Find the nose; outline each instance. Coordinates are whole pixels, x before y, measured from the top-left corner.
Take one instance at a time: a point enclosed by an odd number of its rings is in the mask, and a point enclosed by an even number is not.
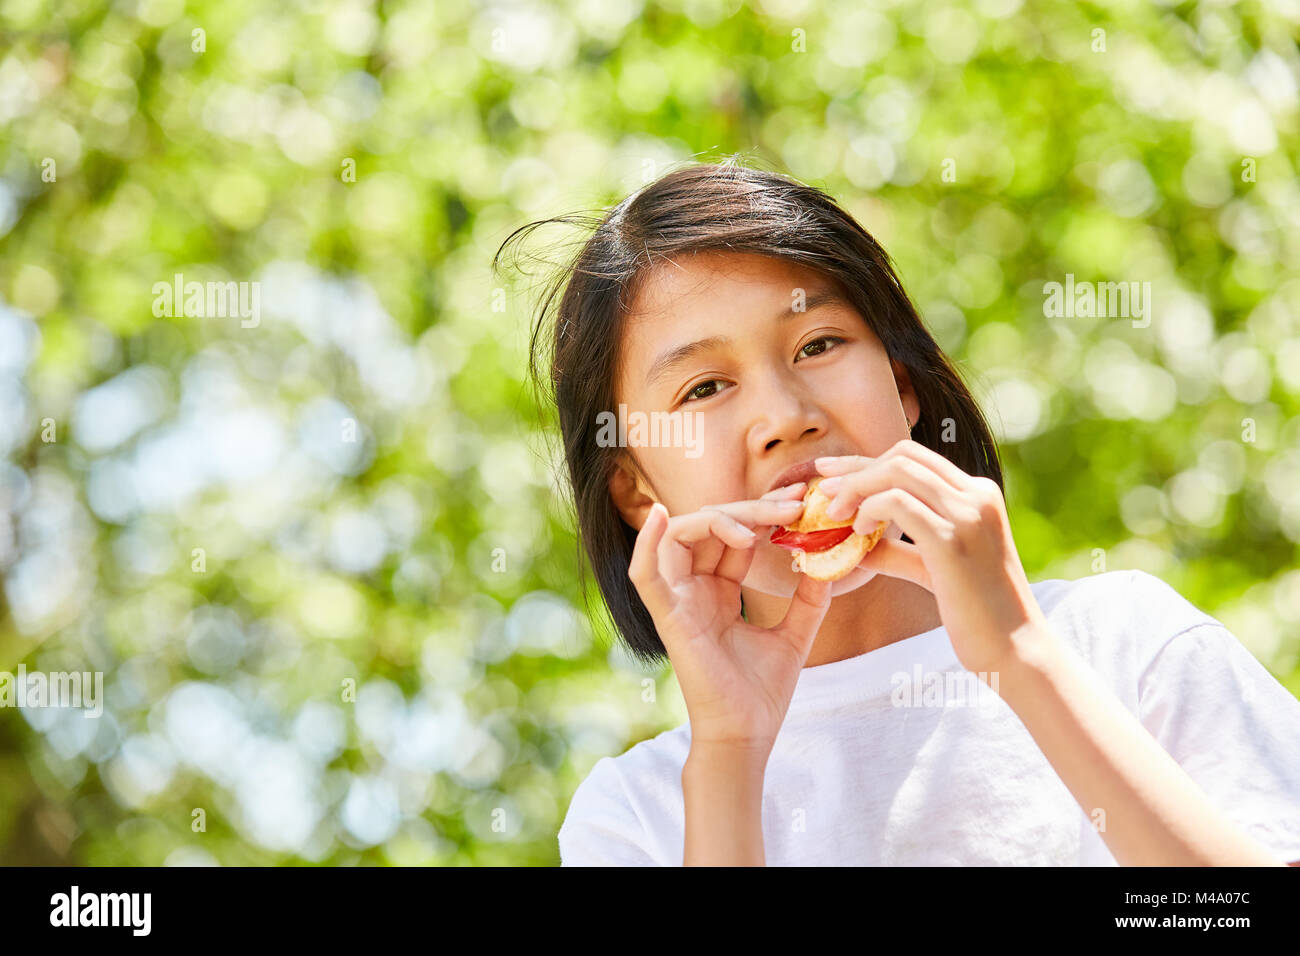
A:
[[[829,423],[820,407],[797,382],[785,377],[771,381],[767,387],[757,390],[748,441],[750,453],[757,458],[769,453],[783,442],[794,444],[825,434]]]

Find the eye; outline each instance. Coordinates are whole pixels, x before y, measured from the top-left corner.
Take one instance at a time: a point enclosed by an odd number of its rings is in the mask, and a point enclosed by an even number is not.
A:
[[[831,347],[824,347],[810,355],[806,354],[804,350],[819,343],[830,342],[839,344],[843,344],[846,340],[840,337],[831,335],[824,335],[808,342],[800,350],[800,354],[806,357],[812,357],[830,351]]]
[[[829,351],[833,348],[848,341],[842,337],[831,335],[823,335],[806,343],[800,350],[800,354],[805,358],[814,357]],[[712,397],[725,389],[716,387],[701,394],[701,390],[722,384],[722,380],[715,379],[698,383],[689,390],[679,404],[684,404],[694,401],[698,401]],[[828,346],[823,344],[819,350],[809,354],[804,351],[820,343],[834,343]]]
[[[719,389],[703,394],[699,394],[700,390],[708,386],[720,384],[721,380],[708,380],[698,384],[690,389],[686,394],[682,402],[682,404],[692,401],[696,401],[711,397],[723,389]]]

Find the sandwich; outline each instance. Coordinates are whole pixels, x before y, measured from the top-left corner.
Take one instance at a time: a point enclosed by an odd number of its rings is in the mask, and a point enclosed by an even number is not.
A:
[[[835,581],[845,576],[855,569],[867,553],[877,544],[889,524],[881,520],[869,534],[863,535],[852,531],[855,515],[839,521],[828,520],[826,513],[831,499],[818,489],[822,475],[810,479],[803,498],[805,506],[796,523],[774,529],[769,541],[795,553],[794,569],[818,580]]]

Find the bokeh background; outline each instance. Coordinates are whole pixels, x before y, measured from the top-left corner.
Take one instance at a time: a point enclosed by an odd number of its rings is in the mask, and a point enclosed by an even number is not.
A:
[[[605,207],[675,165],[735,155],[826,188],[885,244],[932,331],[966,373],[1002,440],[1012,525],[1030,580],[1136,567],[1157,575],[1225,623],[1293,693],[1300,692],[1300,187],[1297,182],[1300,3],[1144,2],[607,0],[466,2],[124,0],[111,4],[0,0],[0,671],[103,671],[106,703],[101,719],[59,709],[0,709],[0,864],[553,864],[567,800],[595,761],[686,720],[671,671],[644,673],[621,652],[583,584],[549,416],[526,386],[526,342],[538,281],[582,239],[569,228],[538,236],[532,274],[490,268],[504,237],[529,220]],[[1152,320],[1045,316],[1043,284],[1076,280],[1151,282]],[[261,318],[154,315],[154,286],[184,281],[258,282]]]

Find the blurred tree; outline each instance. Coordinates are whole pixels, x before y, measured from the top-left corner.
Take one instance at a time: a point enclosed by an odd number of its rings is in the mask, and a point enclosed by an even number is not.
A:
[[[656,703],[642,702],[641,673],[581,611],[576,553],[549,422],[522,387],[532,281],[501,286],[487,266],[499,242],[522,221],[612,202],[677,163],[742,153],[828,189],[886,245],[937,337],[967,371],[1004,444],[1012,522],[1030,578],[1083,576],[1102,568],[1143,567],[1222,620],[1294,691],[1299,691],[1300,426],[1300,253],[1295,9],[1249,4],[806,3],[801,0],[496,4],[334,1],[295,7],[159,0],[97,7],[32,0],[0,12],[0,571],[4,575],[0,670],[103,672],[103,717],[51,709],[0,709],[0,863],[556,863],[555,835],[573,789],[597,759],[686,719],[669,672],[658,673]],[[1047,315],[1044,285],[1070,281],[1151,283],[1150,319]],[[202,282],[203,308],[161,308],[157,284]],[[233,289],[236,306],[208,309],[209,283]]]

